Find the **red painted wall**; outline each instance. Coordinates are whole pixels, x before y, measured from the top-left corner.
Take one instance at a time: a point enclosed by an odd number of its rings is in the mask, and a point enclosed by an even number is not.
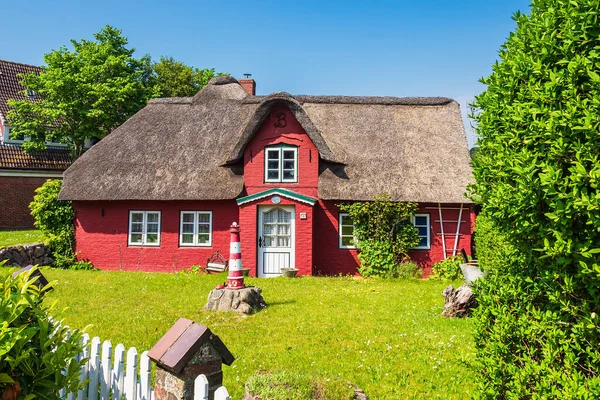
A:
[[[89,260],[97,268],[109,270],[134,270],[172,272],[188,268],[194,265],[206,265],[207,258],[217,250],[229,258],[229,228],[232,222],[238,220],[238,208],[234,199],[229,201],[167,202],[88,202],[74,201],[73,205],[76,213],[75,229],[78,258]],[[213,234],[211,247],[179,247],[179,229],[180,214],[182,210],[213,211]],[[161,242],[159,247],[128,246],[128,223],[130,210],[161,210]]]
[[[0,177],[0,193],[2,193],[0,203],[0,229],[33,229],[34,220],[30,213],[29,205],[33,200],[36,189],[43,185],[48,178],[40,177]]]
[[[284,106],[275,106],[265,119],[253,138],[246,148],[244,154],[244,179],[247,193],[252,194],[273,188],[287,188],[296,192],[316,198],[317,196],[319,157],[317,149],[289,109]],[[265,146],[283,143],[298,146],[298,183],[266,183],[264,180]],[[279,128],[274,126],[279,121],[278,113],[284,113],[286,126]]]

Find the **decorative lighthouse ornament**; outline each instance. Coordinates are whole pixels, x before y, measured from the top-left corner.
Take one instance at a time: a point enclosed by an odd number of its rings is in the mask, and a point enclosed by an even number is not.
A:
[[[240,237],[240,226],[234,221],[229,229],[230,233],[230,246],[229,269],[227,281],[227,289],[241,289],[245,287],[244,282],[242,267]]]

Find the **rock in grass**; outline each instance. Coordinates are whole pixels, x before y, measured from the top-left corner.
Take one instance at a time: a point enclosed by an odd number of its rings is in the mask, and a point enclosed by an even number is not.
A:
[[[210,292],[205,308],[210,310],[227,311],[231,311],[246,314],[251,314],[254,312],[266,307],[266,304],[261,294],[261,289],[258,287],[247,287],[242,289],[215,289]]]
[[[461,285],[458,289],[454,289],[452,285],[449,285],[442,293],[445,299],[445,303],[442,315],[448,317],[466,317],[471,315],[472,311],[477,305],[475,297],[470,286],[468,285]]]

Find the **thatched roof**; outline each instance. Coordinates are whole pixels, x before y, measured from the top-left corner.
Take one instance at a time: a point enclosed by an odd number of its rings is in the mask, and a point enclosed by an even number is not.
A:
[[[458,103],[447,98],[352,97],[346,96],[292,96],[286,93],[275,93],[269,96],[248,96],[233,77],[216,77],[193,98],[156,99],[80,157],[65,173],[61,198],[75,200],[205,200],[232,199],[245,195],[242,159],[244,149],[274,105],[283,104],[290,108],[319,151],[321,163],[319,182],[319,198],[335,200],[368,200],[378,193],[389,192],[394,200],[445,203],[470,202],[463,195],[471,177],[470,161],[466,137]]]

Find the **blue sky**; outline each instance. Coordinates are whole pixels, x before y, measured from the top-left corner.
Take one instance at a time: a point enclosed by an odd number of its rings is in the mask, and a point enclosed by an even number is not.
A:
[[[90,38],[107,23],[121,29],[139,55],[148,53],[154,58],[170,56],[196,67],[213,67],[239,78],[244,73],[252,73],[257,82],[257,94],[285,91],[293,94],[423,96],[448,96],[460,101],[464,115],[467,103],[485,88],[477,80],[489,74],[501,45],[515,25],[510,16],[517,10],[528,12],[530,3],[524,0],[396,1],[220,1],[181,0],[168,2],[111,0],[97,2],[83,1],[12,1],[3,3],[0,42],[0,59],[42,65],[44,53],[68,43],[70,39]],[[475,138],[468,131],[470,145]]]

